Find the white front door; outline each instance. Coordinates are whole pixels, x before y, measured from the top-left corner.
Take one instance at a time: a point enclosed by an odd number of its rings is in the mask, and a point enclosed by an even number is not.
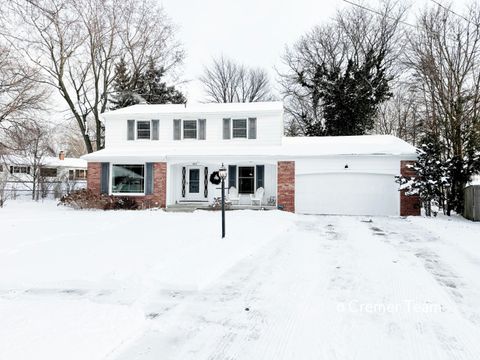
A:
[[[194,201],[205,200],[204,191],[204,167],[200,166],[190,166],[186,168],[186,187],[185,196],[186,200]]]

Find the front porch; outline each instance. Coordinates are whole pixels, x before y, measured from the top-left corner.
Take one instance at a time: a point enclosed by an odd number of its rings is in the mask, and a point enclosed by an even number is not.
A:
[[[228,173],[225,183],[225,197],[231,204],[231,209],[255,209],[264,208],[275,209],[277,205],[277,163],[245,161],[234,161],[224,164]],[[167,205],[171,209],[177,207],[200,209],[210,209],[216,198],[221,198],[221,184],[212,183],[212,175],[221,167],[222,163],[208,162],[186,162],[169,163]]]

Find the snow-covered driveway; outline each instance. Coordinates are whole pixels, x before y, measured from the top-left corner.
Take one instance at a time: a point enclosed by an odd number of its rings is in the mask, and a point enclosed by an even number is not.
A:
[[[101,262],[106,260],[100,241],[96,250],[92,241],[82,245],[94,248],[84,253],[79,243],[87,230],[81,228],[65,243],[65,248],[75,247],[70,254],[57,239],[54,249],[45,237],[28,241],[20,235],[30,220],[11,221],[12,210],[7,210],[3,228],[14,240],[0,239],[0,359],[54,359],[347,359],[480,359],[480,225],[457,219],[303,216],[272,212],[229,212],[229,245],[220,245],[217,241],[203,239],[202,231],[213,237],[217,230],[218,213],[166,214],[161,212],[109,213],[97,212],[97,218],[108,217],[110,223],[102,227],[111,234],[116,225],[141,218],[144,237],[160,224],[168,234],[176,234],[177,249],[165,238],[160,249],[175,257],[156,255],[164,265],[155,267],[148,254],[159,249],[158,243],[136,239],[137,246],[146,247],[143,253],[124,243],[130,238],[116,234],[119,248],[127,247],[132,257],[145,257],[146,266],[126,265],[129,269],[120,269],[128,257],[124,252],[111,251],[111,262],[102,273]],[[52,262],[59,256],[70,256],[76,267],[83,262],[100,273],[98,281],[87,272],[70,269],[62,275],[36,268],[29,249],[33,246],[34,251],[50,248]],[[72,226],[94,218],[90,213],[48,209]],[[190,231],[166,228],[178,225],[178,220],[185,223],[202,222],[195,228],[200,239],[182,238]],[[181,281],[165,282],[161,274],[165,264],[177,267]],[[199,286],[193,287],[184,280],[192,275]],[[9,230],[13,223],[23,225],[15,232]],[[38,232],[51,231],[46,223]],[[206,258],[189,265],[197,256]],[[26,269],[36,273],[29,278]]]

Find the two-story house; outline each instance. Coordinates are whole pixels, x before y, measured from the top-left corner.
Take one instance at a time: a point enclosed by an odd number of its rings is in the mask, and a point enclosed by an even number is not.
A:
[[[105,149],[83,156],[88,162],[88,187],[93,191],[122,196],[131,196],[146,206],[164,207],[181,204],[210,204],[220,193],[219,186],[210,181],[210,175],[224,164],[228,170],[227,191],[230,197],[234,194],[238,204],[250,204],[250,195],[256,196],[257,190],[262,188],[262,204],[302,213],[336,214],[406,215],[420,212],[413,199],[401,195],[394,177],[408,171],[407,162],[416,159],[415,148],[402,140],[392,136],[310,137],[284,137],[283,103],[279,102],[259,102],[253,103],[167,105],[136,105],[103,114],[106,130]]]

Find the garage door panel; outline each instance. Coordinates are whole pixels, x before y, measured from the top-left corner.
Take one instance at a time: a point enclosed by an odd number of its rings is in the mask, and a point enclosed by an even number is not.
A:
[[[296,176],[295,192],[296,211],[300,213],[313,214],[371,215],[398,215],[399,209],[399,199],[398,186],[393,175],[377,174],[360,174],[329,173],[327,174],[304,174]]]

